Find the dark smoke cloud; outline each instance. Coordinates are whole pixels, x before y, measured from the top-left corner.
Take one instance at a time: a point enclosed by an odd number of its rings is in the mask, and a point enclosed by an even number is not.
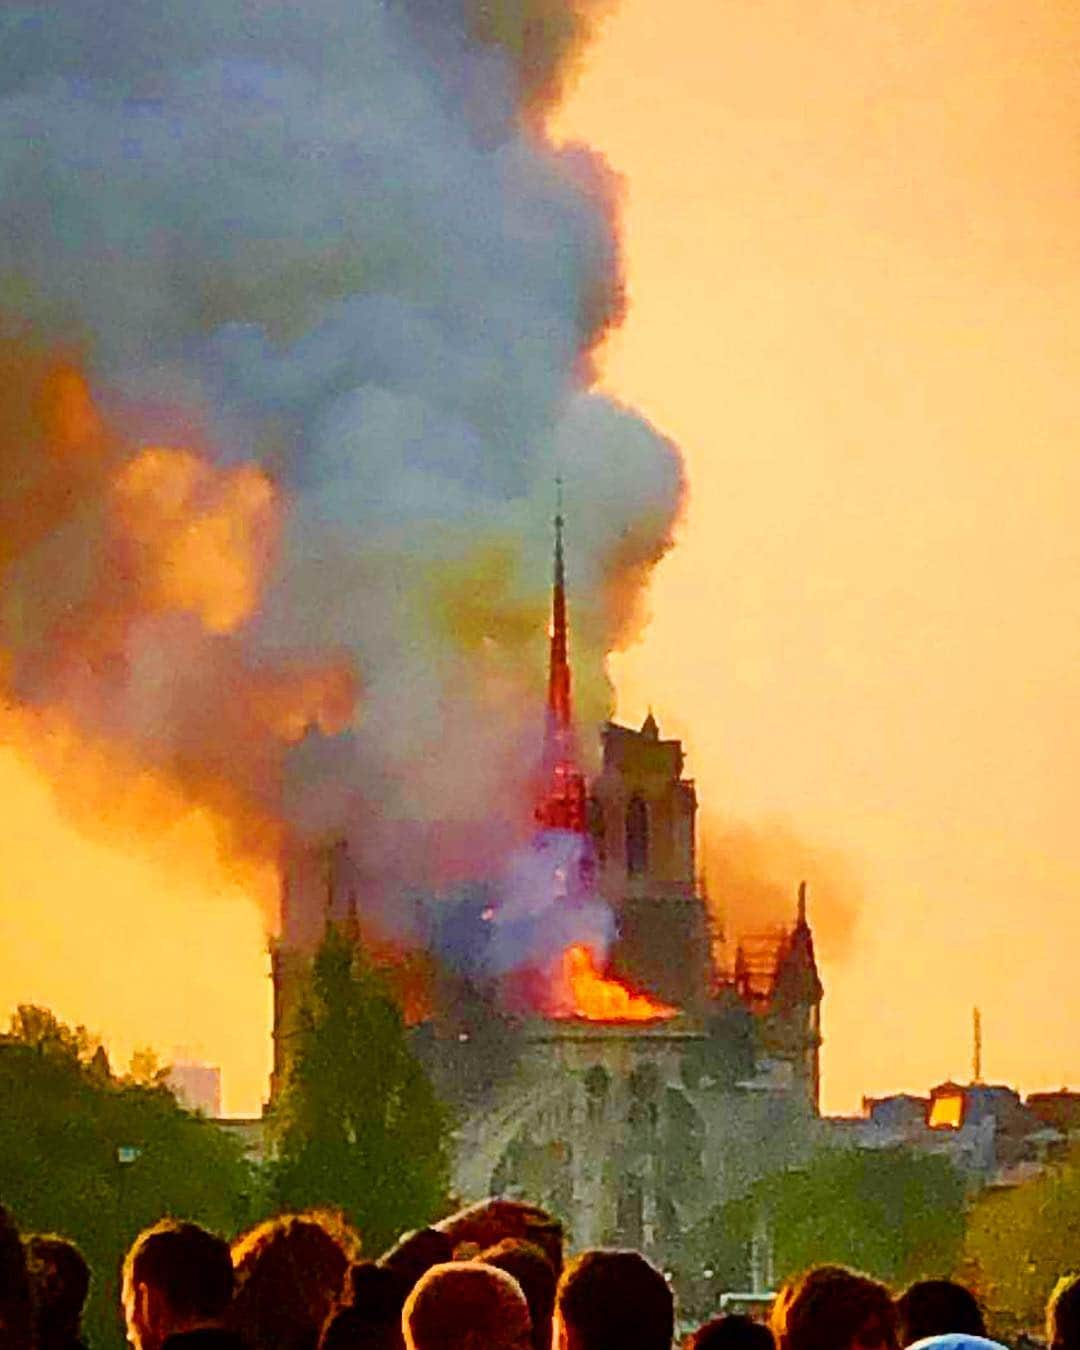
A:
[[[261,603],[227,638],[241,648],[231,698],[250,702],[247,671],[311,665],[359,672],[362,714],[341,737],[323,734],[341,721],[340,680],[331,717],[308,710],[313,729],[289,758],[276,806],[301,830],[349,829],[368,878],[463,872],[477,856],[512,848],[538,745],[554,474],[566,477],[574,657],[584,719],[607,712],[604,655],[633,631],[639,587],[669,543],[683,488],[678,453],[638,415],[590,391],[588,355],[625,306],[617,234],[618,183],[600,158],[582,147],[552,148],[531,116],[556,94],[603,5],[549,1],[433,6],[414,0],[314,0],[297,7],[243,0],[190,0],[184,7],[128,0],[59,0],[0,9],[0,309],[41,332],[83,344],[98,404],[131,456],[147,445],[194,447],[225,478],[208,478],[210,497],[248,464],[274,483],[280,518],[273,547],[260,551]],[[210,657],[203,626],[158,617],[113,628],[118,650],[71,681],[30,659],[51,629],[25,618],[3,630],[27,706],[60,705],[88,736],[115,738],[166,769],[182,751],[226,771],[199,700],[222,697],[220,680],[196,678]],[[95,553],[73,562],[63,530],[29,540],[19,564],[47,594],[50,577],[62,577],[72,611],[90,614],[108,574]],[[269,721],[294,739],[298,722],[291,706]]]

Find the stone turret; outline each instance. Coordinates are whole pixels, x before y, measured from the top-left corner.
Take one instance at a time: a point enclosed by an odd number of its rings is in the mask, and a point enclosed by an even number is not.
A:
[[[769,1052],[789,1061],[813,1111],[818,1113],[820,1090],[820,1007],[824,992],[817,967],[812,934],[806,914],[806,882],[800,884],[796,922],[779,952],[768,1009],[764,1021],[764,1039]]]

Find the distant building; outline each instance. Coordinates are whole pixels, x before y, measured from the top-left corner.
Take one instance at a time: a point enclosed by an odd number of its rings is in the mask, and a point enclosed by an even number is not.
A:
[[[1054,1092],[1032,1093],[1026,1099],[1025,1106],[1046,1126],[1055,1129],[1065,1136],[1080,1134],[1080,1092],[1075,1092],[1064,1089]]]
[[[927,1125],[930,1102],[930,1098],[907,1094],[897,1094],[880,1098],[864,1097],[862,1104],[864,1118],[870,1121],[875,1128],[900,1136],[924,1129]]]
[[[200,1112],[210,1118],[218,1118],[221,1114],[221,1071],[219,1067],[189,1062],[177,1062],[169,1068],[166,1078],[167,1085],[181,1104],[189,1110]]]
[[[1023,1103],[1018,1092],[1008,1086],[946,1081],[932,1088],[926,1097],[906,1094],[864,1099],[862,1118],[833,1122],[833,1142],[870,1149],[900,1146],[949,1157],[974,1186],[1009,1185],[1028,1178],[1056,1156],[1066,1135],[1047,1117],[1068,1112],[1069,1103],[1049,1102],[1044,1115],[1033,1108],[1033,1098]],[[1062,1094],[1037,1094],[1039,1098],[1057,1099]]]
[[[226,1133],[238,1141],[245,1157],[252,1163],[261,1164],[269,1160],[269,1143],[266,1116],[257,1117],[220,1117],[213,1122]]]

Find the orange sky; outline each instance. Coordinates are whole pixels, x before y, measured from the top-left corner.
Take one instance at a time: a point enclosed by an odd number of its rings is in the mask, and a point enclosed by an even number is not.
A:
[[[982,1005],[986,1075],[1028,1088],[1080,1084],[1080,994],[1072,948],[1080,899],[1080,529],[1080,10],[1060,2],[996,0],[763,0],[731,5],[708,0],[624,0],[602,31],[556,130],[597,144],[625,176],[630,318],[607,352],[605,383],[681,441],[690,467],[691,502],[680,545],[658,574],[646,640],[612,663],[623,717],[639,719],[651,701],[665,730],[685,736],[701,797],[710,808],[751,824],[774,821],[842,855],[861,878],[865,896],[847,960],[834,960],[825,941],[825,1106],[852,1110],[863,1092],[918,1088],[970,1069],[971,1004]]]
[[[214,866],[215,851],[205,822],[190,816],[171,839],[159,839],[152,855],[146,849],[129,854],[87,839],[63,819],[47,786],[8,749],[0,748],[0,799],[4,804],[3,867],[0,871],[0,1012],[5,1020],[15,1001],[43,1003],[69,1024],[86,1023],[91,1031],[106,1038],[114,1069],[125,1071],[135,1048],[150,1044],[163,1060],[193,1059],[225,1064],[224,1105],[230,1111],[256,1111],[265,1094],[270,1058],[269,960],[260,906]],[[247,1034],[226,1034],[229,1028],[245,1028]]]
[[[665,731],[684,736],[701,798],[712,811],[753,826],[776,823],[843,860],[865,891],[857,928],[841,961],[836,934],[825,939],[825,1106],[851,1110],[862,1093],[918,1087],[968,1071],[971,1004],[982,1005],[987,1075],[1028,1088],[1080,1084],[1080,994],[1070,946],[1080,888],[1080,723],[1080,190],[1080,12],[1070,5],[1008,0],[745,0],[624,0],[595,45],[558,129],[598,144],[625,176],[631,317],[606,354],[605,382],[684,445],[693,491],[680,546],[659,572],[645,641],[612,663],[623,717],[639,719],[651,701]],[[150,858],[104,851],[66,826],[38,781],[5,750],[0,765],[6,836],[0,873],[0,1008],[31,998],[107,1036],[121,1065],[135,1042],[226,1063],[226,1108],[256,1109],[269,1065],[267,961],[259,914],[225,876],[186,880]]]

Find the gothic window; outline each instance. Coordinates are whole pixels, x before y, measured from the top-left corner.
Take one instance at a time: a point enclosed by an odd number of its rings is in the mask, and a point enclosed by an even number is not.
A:
[[[635,1249],[644,1246],[644,1190],[642,1178],[632,1175],[623,1175],[617,1198],[617,1215],[616,1219],[620,1244]]]
[[[626,815],[626,848],[627,870],[631,876],[644,875],[648,871],[649,833],[648,808],[643,798],[635,794],[628,804]]]
[[[630,1134],[640,1142],[654,1134],[658,1123],[659,1112],[656,1097],[660,1088],[659,1075],[655,1065],[649,1061],[636,1067],[629,1076],[630,1101],[627,1111],[627,1122]]]
[[[610,1084],[609,1074],[600,1065],[593,1065],[585,1075],[585,1085],[587,1097],[587,1116],[590,1123],[598,1123],[602,1120],[606,1106]]]

